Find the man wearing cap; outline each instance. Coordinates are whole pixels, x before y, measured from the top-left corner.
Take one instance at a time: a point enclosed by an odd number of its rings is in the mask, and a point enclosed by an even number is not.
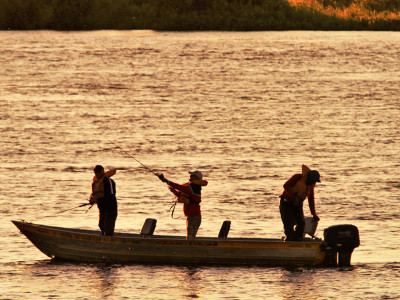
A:
[[[91,204],[97,203],[99,211],[99,223],[98,225],[101,231],[102,235],[112,236],[114,232],[115,224],[117,216],[117,207],[116,192],[115,183],[110,177],[115,174],[116,170],[111,170],[104,173],[104,168],[100,165],[96,165],[93,170],[95,174],[92,185],[92,193],[89,200]]]
[[[315,221],[319,220],[315,210],[314,193],[314,189],[316,182],[320,182],[320,174],[315,170],[311,170],[306,166],[302,164],[302,173],[293,175],[283,186],[284,190],[280,196],[280,211],[281,217],[284,227],[284,232],[286,236],[286,241],[298,241],[302,240],[305,226],[305,223],[303,209],[303,201],[308,198],[309,207]]]
[[[163,174],[158,175],[160,180],[167,183],[170,190],[177,198],[177,203],[183,203],[183,208],[184,214],[187,218],[186,222],[187,232],[187,239],[194,239],[197,233],[199,227],[201,223],[201,212],[200,207],[202,186],[205,186],[209,183],[205,180],[203,180],[203,174],[199,171],[195,171],[193,172],[189,172],[190,176],[188,183],[181,185],[170,181],[165,178]]]

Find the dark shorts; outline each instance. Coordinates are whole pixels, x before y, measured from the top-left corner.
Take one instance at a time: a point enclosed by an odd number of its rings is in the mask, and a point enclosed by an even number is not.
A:
[[[303,206],[298,206],[291,203],[282,198],[281,199],[279,207],[282,221],[284,226],[284,232],[286,236],[286,241],[298,241],[302,240],[304,231],[305,223],[304,219]]]
[[[101,231],[102,235],[112,236],[114,232],[115,224],[117,216],[117,210],[111,210],[113,211],[109,211],[101,212],[99,214],[99,223],[98,225]]]
[[[201,216],[190,216],[188,217],[187,218],[187,223],[186,221],[187,227],[187,239],[194,239],[201,224]]]

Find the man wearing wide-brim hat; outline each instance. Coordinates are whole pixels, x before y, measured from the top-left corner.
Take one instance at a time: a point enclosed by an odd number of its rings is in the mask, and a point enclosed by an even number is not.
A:
[[[183,203],[183,210],[186,217],[187,239],[193,239],[195,238],[201,223],[201,211],[200,207],[202,186],[205,186],[209,183],[205,180],[203,180],[203,176],[202,172],[198,171],[189,172],[190,176],[188,183],[181,185],[173,182],[166,179],[163,174],[158,175],[160,180],[167,183],[170,190],[177,198],[177,203]]]

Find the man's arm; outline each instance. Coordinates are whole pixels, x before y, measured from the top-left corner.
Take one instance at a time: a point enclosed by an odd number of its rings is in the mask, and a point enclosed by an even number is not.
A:
[[[172,188],[182,192],[189,196],[190,199],[197,204],[199,204],[201,201],[201,196],[193,193],[192,188],[187,184],[182,185],[169,181],[168,184]]]
[[[319,219],[319,218],[316,213],[315,206],[314,190],[315,189],[311,188],[308,194],[308,200],[310,211],[313,216],[314,220],[318,221]]]
[[[192,196],[192,190],[189,185],[182,185],[175,183],[171,181],[168,181],[168,185],[174,189],[180,191],[181,191],[186,194]]]
[[[170,186],[169,185],[169,190],[177,197],[179,197],[180,193],[179,191]]]
[[[201,196],[193,193],[192,189],[189,184],[187,184],[181,185],[173,182],[166,179],[163,174],[158,174],[160,175],[157,175],[161,181],[167,183],[169,186],[171,191],[172,191],[171,188],[175,190],[180,191],[184,193],[190,197],[195,203],[199,204],[201,201]],[[179,197],[179,192],[178,195]]]
[[[116,169],[111,169],[111,170],[104,172],[104,176],[107,177],[111,177],[116,174],[117,169],[116,171]],[[97,179],[96,175],[94,175],[93,180],[94,183]]]

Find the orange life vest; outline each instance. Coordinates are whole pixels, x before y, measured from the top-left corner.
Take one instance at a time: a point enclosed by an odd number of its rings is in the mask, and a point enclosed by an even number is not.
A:
[[[102,178],[97,180],[92,183],[92,195],[95,201],[96,203],[97,201],[97,199],[104,197],[104,186],[103,181],[105,177],[103,176]]]

